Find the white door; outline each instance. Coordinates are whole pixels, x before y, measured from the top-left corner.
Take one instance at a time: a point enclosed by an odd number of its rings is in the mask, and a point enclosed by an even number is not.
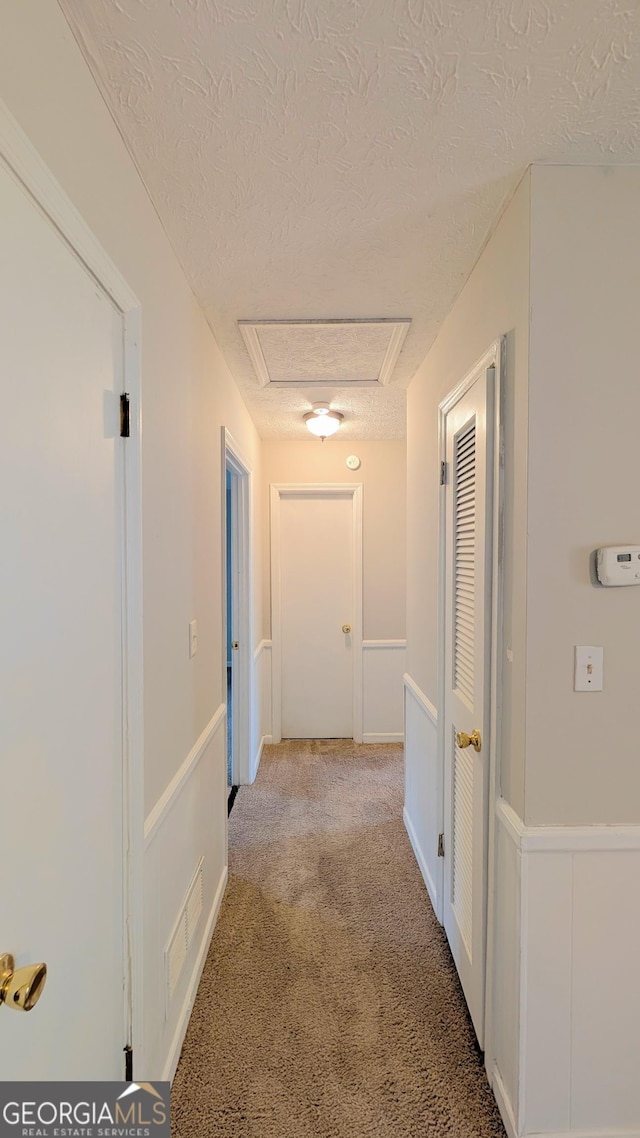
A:
[[[237,695],[238,677],[235,665],[239,652],[238,559],[237,539],[238,530],[237,475],[227,465],[226,470],[225,552],[226,556],[226,635],[227,687],[226,691],[227,711],[227,778],[228,790],[238,783],[237,741],[238,737]]]
[[[444,924],[479,1042],[483,1044],[485,985],[487,862],[488,826],[491,597],[492,404],[495,368],[482,368],[475,382],[446,414],[446,446],[447,478],[445,493],[446,541],[445,704],[444,839]]]
[[[251,747],[252,728],[251,673],[253,655],[251,644],[251,471],[228,430],[224,428],[222,433],[226,485],[225,496],[225,521],[224,544],[226,555],[226,661],[227,676],[226,695],[228,721],[227,750],[227,770],[229,787],[247,784],[252,780]]]
[[[49,974],[39,1003],[27,1013],[0,1007],[0,1050],[3,1080],[119,1079],[124,1077],[125,1011],[123,936],[123,789],[121,457],[124,441],[119,438],[119,396],[122,374],[123,324],[114,307],[19,184],[0,165],[0,374],[2,378],[2,515],[0,685],[2,788],[0,795],[0,953],[13,953],[17,967],[44,960]]]
[[[283,494],[280,503],[280,635],[282,736],[286,738],[354,738],[354,703],[353,670],[355,608],[354,583],[354,506],[352,493],[324,495],[319,491],[315,494]]]

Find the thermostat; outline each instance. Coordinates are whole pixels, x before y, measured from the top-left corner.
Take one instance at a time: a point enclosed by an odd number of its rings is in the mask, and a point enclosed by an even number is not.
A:
[[[640,546],[621,546],[617,547],[604,547],[597,550],[596,557],[597,576],[600,583],[605,586],[615,586],[640,585]]]
[[[354,455],[349,455],[346,460],[346,464],[349,469],[354,471],[359,469],[361,465],[361,461],[358,456]]]

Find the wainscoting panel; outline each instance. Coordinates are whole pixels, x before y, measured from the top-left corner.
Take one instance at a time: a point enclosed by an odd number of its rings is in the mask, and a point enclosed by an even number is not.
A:
[[[496,931],[493,1060],[488,1066],[503,1113],[516,1121],[516,1136],[564,1134],[569,1138],[640,1138],[640,1049],[637,1038],[640,1009],[639,959],[640,948],[640,826],[526,827],[505,802],[498,804]],[[517,983],[512,979],[514,948],[519,949]],[[518,1070],[511,1067],[509,1056],[518,1055]],[[519,881],[514,881],[514,867],[519,867]]]
[[[437,712],[426,696],[408,674],[404,674],[405,727],[405,803],[404,816],[405,824],[437,918],[442,921],[442,860],[437,856],[438,836],[442,829],[442,792],[438,771],[438,745]]]
[[[524,910],[523,942],[525,973],[523,977],[523,1057],[527,1066],[524,1105],[524,1124],[527,1132],[571,1129],[571,1082],[570,1077],[571,1031],[571,940],[571,854],[525,854],[521,855]]]
[[[405,666],[406,640],[365,640],[362,645],[363,657],[362,673],[363,679],[363,743],[402,742],[404,737],[403,710],[403,677]]]
[[[403,675],[405,666],[406,640],[365,640],[362,644],[362,692],[363,726],[362,741],[366,744],[404,741],[403,704]],[[252,781],[256,776],[263,745],[272,741],[272,642],[264,639],[256,649],[254,655],[254,694],[258,710],[254,735],[254,767]]]
[[[495,852],[496,864],[495,919],[493,969],[493,1000],[492,1049],[493,1060],[489,1074],[499,1102],[501,1093],[514,1114],[513,1132],[507,1127],[511,1138],[517,1131],[515,1120],[519,1105],[518,1068],[520,1003],[520,851],[518,846],[501,826],[497,826]],[[495,1080],[500,1079],[499,1094]]]
[[[571,1045],[572,1125],[579,1129],[587,1125],[618,1130],[634,1126],[640,1129],[640,837],[637,849],[576,854],[572,856],[573,946],[572,1022]]]
[[[173,1077],[226,881],[226,709],[223,703],[214,715],[145,823],[144,899],[145,1070],[135,1070],[135,1078],[151,1080],[169,1079]],[[193,913],[187,951],[181,964],[179,977],[168,1002],[165,951],[184,906],[186,893],[202,861],[201,913]]]
[[[272,644],[270,640],[263,639],[254,651],[252,691],[253,695],[254,719],[254,728],[252,732],[252,763],[251,782],[255,781],[257,774],[264,746],[272,741],[272,728],[271,724],[272,708]]]

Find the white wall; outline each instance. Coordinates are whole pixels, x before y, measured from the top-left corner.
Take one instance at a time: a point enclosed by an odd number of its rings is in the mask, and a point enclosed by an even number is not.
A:
[[[412,838],[439,912],[438,882],[442,872],[437,857],[437,836],[442,827],[442,792],[438,777],[437,746],[437,626],[439,491],[438,406],[498,337],[507,335],[504,406],[506,458],[504,643],[512,652],[513,664],[505,660],[503,707],[502,764],[499,779],[503,795],[521,812],[524,804],[524,692],[526,565],[526,510],[530,180],[527,174],[506,209],[428,355],[408,390],[407,485],[408,548],[407,579],[407,671],[412,685],[407,695],[405,807]]]
[[[437,912],[441,904],[435,848],[438,825],[438,764],[434,761],[437,677],[436,612],[437,570],[437,403],[496,336],[507,333],[507,385],[505,415],[505,601],[500,789],[497,811],[491,1026],[484,1058],[510,1136],[542,1134],[600,1138],[640,1136],[636,1041],[640,912],[636,887],[640,841],[640,776],[634,744],[640,589],[599,589],[593,578],[592,553],[600,544],[639,543],[636,461],[640,392],[635,373],[640,285],[639,168],[534,167],[509,205],[409,392],[408,475],[408,552],[407,826]],[[573,653],[579,642],[605,647],[605,691],[588,695],[573,693]]]
[[[263,444],[263,529],[265,550],[269,547],[269,524],[268,499],[270,483],[338,483],[363,484],[363,610],[365,639],[405,639],[406,551],[406,448],[403,441],[345,441],[335,437],[323,443],[310,438],[309,442],[265,440]],[[265,636],[270,634],[270,577],[268,565],[263,578],[263,604]],[[361,459],[361,468],[352,472],[346,465],[346,458],[353,453]]]
[[[498,834],[494,1046],[487,1062],[514,1134],[640,1136],[637,1025],[639,1015],[640,906],[637,885],[640,862],[640,776],[635,743],[640,612],[640,589],[603,589],[593,578],[592,552],[601,544],[640,543],[636,458],[640,389],[637,379],[637,332],[640,295],[639,168],[533,167],[531,181],[531,310],[529,385],[526,724],[524,816],[515,816],[503,802],[498,805]],[[574,645],[586,643],[605,646],[604,691],[587,694],[573,692]]]
[[[205,914],[199,931],[203,931],[224,877],[226,809],[223,736],[214,715],[223,701],[221,559],[221,424],[227,425],[260,476],[260,443],[252,423],[134,167],[56,3],[51,0],[0,0],[0,95],[141,302],[142,318],[145,778],[145,809],[158,822],[145,856],[145,1061],[137,1077],[159,1078],[166,1070],[200,945],[194,944],[168,1020],[164,1018],[163,950],[200,855],[205,857]],[[199,645],[197,657],[188,659],[188,623],[198,619]],[[260,526],[256,524],[254,580],[260,572]],[[261,637],[260,593],[256,599],[255,644]],[[171,783],[186,761],[190,777]]]
[[[403,441],[345,441],[335,437],[322,443],[314,439],[298,442],[268,440],[263,443],[263,548],[268,551],[270,540],[268,494],[271,483],[350,483],[363,485],[363,742],[400,741],[403,736],[403,707],[402,678],[405,667],[406,525],[406,449]],[[266,636],[270,637],[270,573],[266,565],[264,576],[263,608]],[[346,465],[346,457],[357,454],[361,460],[361,468],[352,472]]]
[[[533,824],[640,823],[640,767],[637,744],[638,634],[640,627],[640,588],[603,589],[592,582],[589,555],[600,545],[640,542],[640,512],[638,506],[638,426],[640,415],[637,332],[640,309],[640,168],[537,167],[533,169],[531,288],[531,382],[530,393],[527,699],[526,821]],[[573,692],[574,645],[604,645],[604,692],[587,694]]]

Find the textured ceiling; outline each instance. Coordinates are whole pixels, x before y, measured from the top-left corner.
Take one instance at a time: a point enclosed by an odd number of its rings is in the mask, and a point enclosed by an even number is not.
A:
[[[409,316],[413,321],[391,383],[386,389],[332,390],[332,403],[347,414],[344,431],[354,438],[400,437],[404,430],[405,388],[465,280],[505,200],[529,162],[634,162],[640,158],[640,6],[637,0],[60,0],[132,153],[190,281],[263,436],[305,437],[300,417],[316,393],[259,387],[236,320]]]

